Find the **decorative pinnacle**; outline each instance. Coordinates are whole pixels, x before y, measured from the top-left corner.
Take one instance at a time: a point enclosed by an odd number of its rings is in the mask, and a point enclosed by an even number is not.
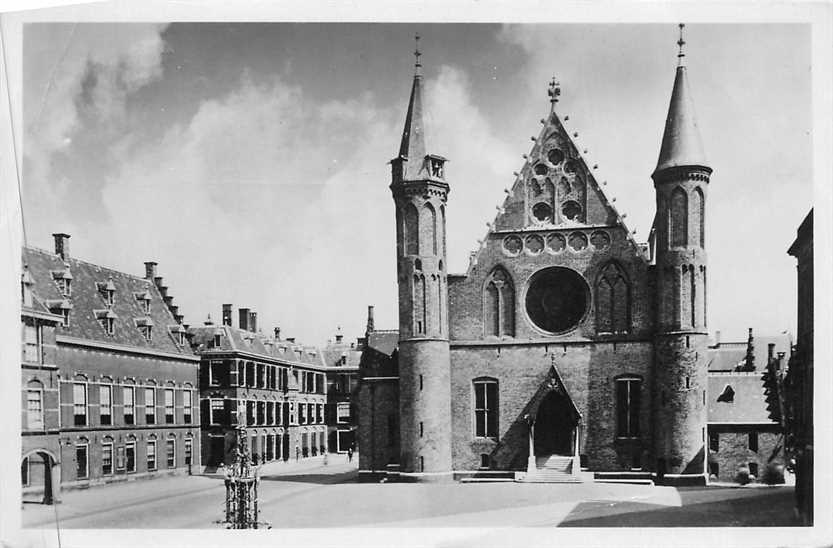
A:
[[[682,22],[679,25],[679,38],[677,42],[679,49],[678,56],[677,54],[678,60],[678,66],[682,65],[685,54],[683,51],[683,47],[686,43],[683,37],[683,30],[685,26]]]
[[[550,98],[550,102],[554,104],[558,102],[558,98],[561,94],[560,83],[557,82],[554,75],[549,85],[548,94]]]
[[[414,53],[415,59],[415,74],[421,75],[421,69],[422,65],[420,61],[420,56],[422,55],[419,49],[419,43],[420,37],[418,33],[415,36],[415,49]]]

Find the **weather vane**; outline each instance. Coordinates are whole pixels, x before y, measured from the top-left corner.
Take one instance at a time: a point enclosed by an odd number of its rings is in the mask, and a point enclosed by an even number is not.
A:
[[[415,36],[415,49],[414,53],[415,57],[415,66],[418,72],[421,66],[420,59],[421,53],[419,49],[419,43],[420,37],[418,33]]]
[[[682,22],[679,25],[679,38],[677,42],[679,49],[678,57],[679,61],[679,64],[682,64],[682,60],[685,55],[683,51],[683,47],[686,43],[683,37],[683,30],[685,26]]]
[[[552,103],[558,102],[558,98],[561,94],[560,83],[557,82],[554,75],[549,85],[548,94]]]

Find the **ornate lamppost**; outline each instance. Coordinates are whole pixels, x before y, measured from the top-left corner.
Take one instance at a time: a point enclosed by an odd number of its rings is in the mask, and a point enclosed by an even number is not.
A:
[[[225,500],[225,520],[219,523],[225,523],[228,529],[245,529],[272,528],[267,522],[259,521],[258,496],[258,486],[260,482],[259,468],[252,466],[245,429],[240,425],[235,429],[237,440],[234,462],[229,466],[224,467],[225,485],[226,489]]]

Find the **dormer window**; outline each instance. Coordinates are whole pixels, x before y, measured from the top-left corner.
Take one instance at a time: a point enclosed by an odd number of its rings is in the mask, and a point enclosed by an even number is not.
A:
[[[146,314],[150,314],[150,306],[151,298],[149,292],[145,291],[144,292],[136,293],[134,295],[137,301],[142,312]]]
[[[110,279],[105,283],[99,283],[99,290],[105,302],[106,306],[111,307],[114,305],[114,299],[115,295],[116,287],[112,279]]]
[[[222,332],[218,331],[214,334],[213,342],[213,346],[216,348],[220,348],[222,343]]]
[[[115,327],[115,319],[118,317],[112,310],[109,309],[105,310],[94,310],[94,314],[102,327],[108,335],[113,335]]]
[[[28,270],[25,266],[23,273],[21,277],[21,289],[22,305],[26,307],[33,307],[32,286],[33,282]]]
[[[430,175],[432,178],[443,179],[444,177],[444,164],[446,159],[440,156],[434,155],[427,155],[428,166],[430,170]]]
[[[185,346],[186,342],[186,331],[181,325],[177,324],[175,325],[168,326],[170,332],[176,343],[180,346]]]
[[[63,270],[52,271],[52,276],[56,283],[61,294],[66,297],[71,297],[71,286],[72,276],[68,265],[66,263]]]
[[[70,314],[69,316],[70,309],[68,308],[62,308],[61,310],[62,322],[62,326],[65,327],[69,327],[70,323]]]
[[[53,314],[59,314],[63,317],[62,326],[65,327],[69,327],[70,323],[70,311],[72,308],[72,304],[66,299],[59,299],[55,300],[47,300],[45,304]]]
[[[153,323],[152,319],[148,317],[144,318],[139,318],[134,320],[140,332],[144,338],[148,342],[152,341]]]

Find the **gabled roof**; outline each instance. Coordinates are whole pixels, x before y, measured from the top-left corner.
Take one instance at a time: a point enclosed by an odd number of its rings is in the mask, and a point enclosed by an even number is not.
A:
[[[747,346],[747,341],[742,342],[722,342],[718,345],[708,348],[708,371],[731,371],[745,362]],[[775,344],[774,353],[784,352],[786,364],[791,354],[791,337],[787,333],[773,336],[754,336],[754,343],[755,369],[762,372],[768,363],[768,345],[771,343]]]
[[[325,365],[332,367],[347,368],[358,368],[363,353],[353,345],[347,343],[329,342],[322,351],[322,355]],[[346,361],[346,363],[341,362]]]
[[[135,297],[135,293],[148,292],[151,297],[149,316],[156,326],[165,326],[177,323],[154,283],[146,279],[70,257],[66,260],[55,254],[35,248],[23,247],[23,264],[27,265],[33,281],[33,293],[40,303],[61,303],[68,301],[71,306],[69,313],[70,326],[57,328],[57,334],[75,338],[104,343],[111,343],[175,354],[192,355],[189,345],[180,346],[166,329],[154,329],[151,341],[147,341],[133,320],[147,316]],[[52,272],[67,272],[72,275],[71,296],[65,298],[60,292]],[[113,334],[109,336],[97,318],[95,310],[109,309],[115,317]],[[107,284],[111,278],[115,289],[114,302],[112,307],[107,306],[99,284]]]
[[[367,342],[367,347],[380,353],[386,356],[391,356],[398,347],[399,334],[398,330],[379,330],[368,333]]]
[[[710,373],[708,377],[707,395],[708,399],[708,423],[768,423],[772,422],[768,415],[764,393],[762,370],[748,373]],[[718,397],[723,393],[728,385],[734,393],[731,401],[718,401]]]
[[[243,352],[260,355],[271,359],[299,365],[308,365],[320,367],[325,365],[322,354],[317,348],[284,340],[277,340],[262,334],[225,325],[205,325],[188,328],[191,335],[191,344],[199,354],[206,351],[235,352]],[[219,347],[214,345],[216,334],[221,334]]]

